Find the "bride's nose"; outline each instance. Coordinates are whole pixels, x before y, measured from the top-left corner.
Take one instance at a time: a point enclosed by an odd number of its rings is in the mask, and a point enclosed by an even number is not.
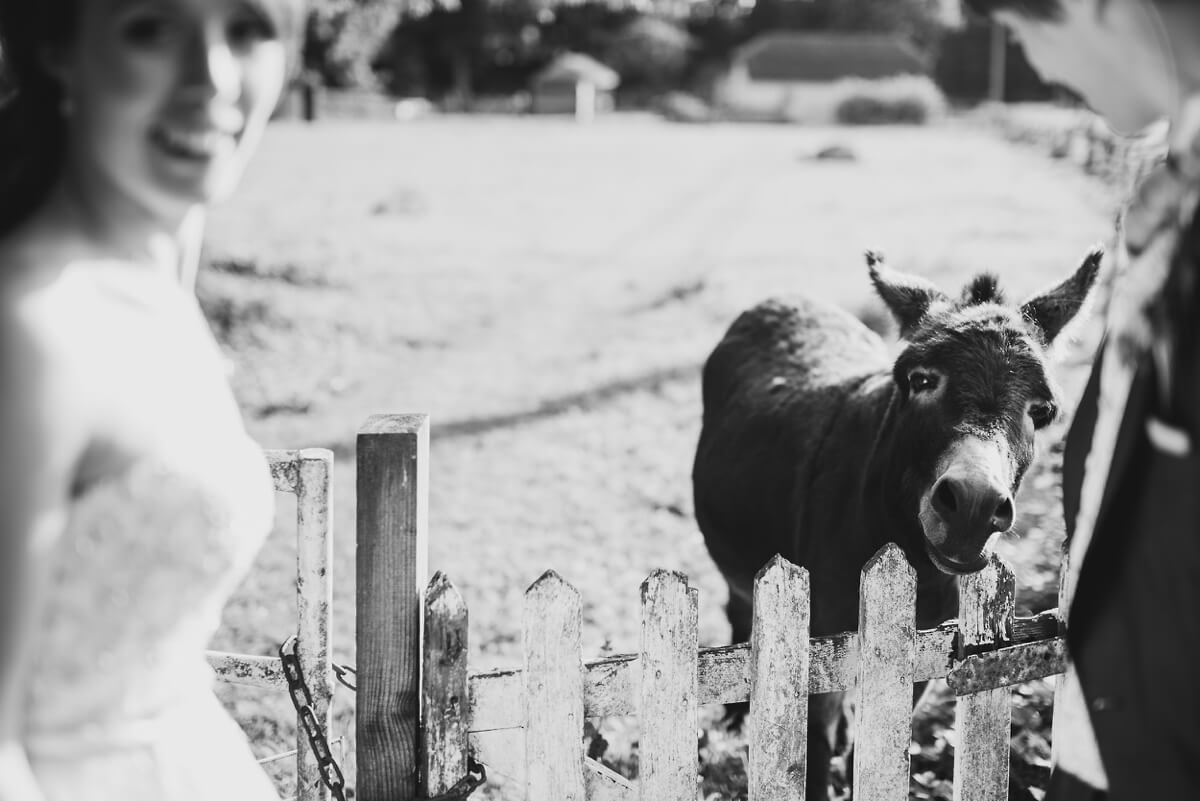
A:
[[[208,26],[197,26],[186,39],[186,43],[183,49],[180,81],[183,89],[205,100],[216,98],[227,100],[236,100],[240,93],[240,79],[238,61],[223,31],[213,30]]]

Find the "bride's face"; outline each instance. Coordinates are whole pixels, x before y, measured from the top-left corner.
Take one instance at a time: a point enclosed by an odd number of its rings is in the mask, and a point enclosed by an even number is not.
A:
[[[287,24],[294,0],[81,0],[76,34],[68,48],[52,59],[65,91],[64,112],[68,117],[69,146],[68,170],[102,192],[116,192],[153,214],[176,215],[185,208],[220,200],[233,189],[258,143],[284,85],[287,57]]]

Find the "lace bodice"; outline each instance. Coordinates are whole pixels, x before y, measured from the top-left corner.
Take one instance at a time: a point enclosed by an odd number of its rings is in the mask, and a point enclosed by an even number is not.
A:
[[[203,652],[218,625],[222,606],[248,568],[271,525],[274,490],[262,452],[245,434],[228,389],[223,360],[193,300],[167,281],[122,276],[100,286],[100,298],[121,304],[113,347],[124,347],[127,360],[111,369],[151,388],[153,407],[174,402],[173,413],[156,417],[149,411],[132,414],[125,443],[134,443],[126,466],[81,489],[69,506],[64,530],[52,550],[48,592],[43,596],[26,707],[26,732],[31,751],[56,750],[55,742],[74,748],[94,737],[109,742],[124,730],[211,690],[211,677]],[[86,289],[94,296],[98,289],[93,280]]]

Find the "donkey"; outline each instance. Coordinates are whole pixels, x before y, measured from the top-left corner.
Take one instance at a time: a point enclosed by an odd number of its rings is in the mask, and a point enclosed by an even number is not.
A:
[[[1016,515],[1014,496],[1033,457],[1035,432],[1057,419],[1058,403],[1045,351],[1082,306],[1098,274],[1103,250],[1094,248],[1069,278],[1015,308],[1007,305],[993,275],[978,275],[956,301],[923,279],[892,270],[874,253],[866,254],[871,281],[898,324],[905,347],[893,361],[882,339],[845,311],[813,299],[769,300],[739,315],[707,361],[703,373],[703,423],[693,470],[695,513],[709,552],[729,585],[728,615],[735,643],[750,639],[753,579],[776,552],[809,569],[811,577],[811,632],[816,637],[857,629],[859,570],[889,540],[901,546],[918,577],[916,625],[929,629],[958,615],[957,577],[983,568],[992,535],[1010,530]],[[808,799],[826,799],[829,765],[843,721],[843,693],[833,693],[809,699]]]

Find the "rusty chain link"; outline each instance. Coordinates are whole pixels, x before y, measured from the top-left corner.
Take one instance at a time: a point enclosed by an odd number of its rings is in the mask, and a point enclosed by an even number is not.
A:
[[[469,755],[468,760],[467,774],[448,790],[444,793],[432,797],[422,798],[418,801],[465,801],[472,793],[486,782],[486,768]]]
[[[337,801],[345,801],[345,786],[344,777],[332,754],[326,735],[321,729],[312,708],[311,694],[304,680],[299,658],[296,652],[297,638],[293,635],[279,647],[279,652],[290,696],[318,764],[322,780]],[[436,796],[422,798],[418,801],[464,801],[486,782],[486,768],[472,757],[468,757],[467,774],[447,791]],[[357,691],[356,683],[357,675],[355,668],[331,662],[331,668],[339,682],[353,691]],[[354,683],[347,679],[346,675],[352,675],[356,678]]]
[[[348,666],[335,663],[331,663],[331,667],[338,681],[344,686],[353,691],[357,691],[356,683],[357,679],[357,673],[355,668]],[[352,674],[355,678],[354,684],[346,678],[347,674]]]
[[[321,779],[337,801],[345,801],[345,785],[343,773],[333,757],[326,735],[322,730],[313,710],[311,693],[305,683],[299,658],[296,652],[297,638],[293,634],[278,649],[290,696],[313,753],[317,760]]]

